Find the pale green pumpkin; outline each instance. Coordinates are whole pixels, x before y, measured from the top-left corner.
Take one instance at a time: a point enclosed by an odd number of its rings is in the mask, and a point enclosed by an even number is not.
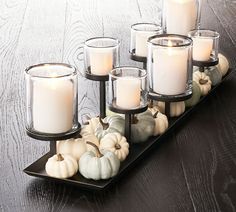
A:
[[[155,121],[153,117],[151,112],[148,110],[143,113],[142,113],[135,115],[133,120],[131,121],[133,122],[131,125],[131,141],[134,143],[139,143],[147,141],[148,138],[153,135],[154,130],[155,126]]]
[[[114,116],[109,116],[102,120],[100,117],[100,122],[96,129],[95,130],[95,134],[98,139],[101,140],[106,134],[111,133],[117,132],[121,134],[122,135],[124,135],[125,127],[125,119],[118,115],[112,115]]]
[[[185,101],[185,106],[187,107],[191,107],[195,105],[199,102],[201,95],[201,91],[199,85],[194,81],[193,80],[193,85],[192,96],[191,98]]]
[[[97,180],[104,179],[108,179],[114,176],[118,173],[120,165],[120,161],[116,155],[112,152],[108,151],[99,151],[98,147],[94,144],[90,142],[87,142],[88,144],[93,146],[95,148],[96,152],[95,154],[93,151],[89,151],[83,154],[79,161],[79,171],[85,178],[90,179]]]
[[[209,76],[213,86],[214,86],[221,82],[222,78],[222,74],[218,68],[216,67],[218,66],[214,66],[206,68],[205,68],[204,72],[205,72],[207,76]]]

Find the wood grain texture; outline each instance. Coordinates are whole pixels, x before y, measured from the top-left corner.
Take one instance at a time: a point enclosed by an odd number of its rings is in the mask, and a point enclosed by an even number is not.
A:
[[[154,149],[133,169],[116,184],[106,191],[99,193],[84,191],[74,187],[29,177],[23,173],[22,169],[48,151],[48,143],[36,141],[27,137],[24,130],[25,122],[24,69],[30,65],[42,62],[66,62],[77,67],[80,73],[79,82],[79,120],[85,119],[85,115],[98,115],[98,83],[89,81],[84,78],[83,53],[83,44],[86,39],[97,36],[110,36],[118,38],[121,42],[121,65],[134,65],[142,68],[142,64],[129,60],[130,25],[137,22],[160,22],[160,0],[138,0],[132,1],[122,0],[118,1],[114,0],[49,0],[6,0],[0,2],[0,118],[0,211],[119,211],[182,211],[236,211],[236,101],[235,97],[236,83],[236,75],[224,82],[216,92],[203,103],[198,108],[188,119],[160,144]],[[235,22],[236,5],[235,1],[223,0],[204,0],[202,10],[202,27],[214,29],[221,33],[220,49],[230,60],[231,68],[236,68],[235,51],[236,53],[235,38],[236,31]]]

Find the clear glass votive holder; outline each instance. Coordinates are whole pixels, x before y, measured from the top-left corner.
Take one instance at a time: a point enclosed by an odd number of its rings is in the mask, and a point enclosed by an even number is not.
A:
[[[114,68],[119,66],[120,55],[119,54],[120,43],[118,39],[107,37],[97,37],[86,40],[84,47],[84,58],[85,68],[86,72],[92,75],[101,76],[105,76]]]
[[[158,98],[162,99],[175,98],[181,98],[192,94],[192,41],[190,37],[179,35],[165,34],[151,37],[148,41],[148,50],[147,67],[149,79],[149,96],[153,97],[153,99]]]
[[[210,30],[204,29],[197,29],[199,30],[194,30],[189,32],[188,36],[193,40],[193,60],[196,61],[204,62],[213,61],[218,61],[218,54],[219,42],[219,38],[220,36],[218,32]]]
[[[200,27],[201,5],[201,0],[162,0],[163,8],[162,17],[162,21],[164,32],[168,34],[174,34],[187,35],[189,31],[194,30],[192,29],[197,29]]]
[[[128,110],[130,111],[139,109],[147,106],[147,93],[148,95],[147,87],[148,89],[147,82],[147,74],[146,70],[134,67],[119,67],[117,68],[112,70],[109,74],[109,86],[108,105],[111,107],[116,108],[122,110]]]
[[[26,85],[26,89],[27,121],[26,128],[29,132],[41,135],[57,135],[77,130],[79,128],[78,117],[78,85],[78,76],[77,72],[75,68],[67,64],[57,63],[48,63],[46,64],[40,64],[31,66],[25,70]]]
[[[143,57],[147,57],[147,51],[148,53],[147,46],[147,41],[149,37],[163,33],[162,27],[159,25],[152,23],[136,23],[131,26],[131,34],[130,49],[130,53],[136,55],[134,56]]]

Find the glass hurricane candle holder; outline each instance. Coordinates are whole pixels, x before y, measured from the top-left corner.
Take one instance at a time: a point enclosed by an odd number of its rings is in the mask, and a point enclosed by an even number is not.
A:
[[[163,0],[162,5],[163,3],[162,21],[164,32],[170,34],[174,34],[187,35],[190,30],[196,29],[200,27],[200,22],[201,4],[201,0]]]
[[[198,29],[200,30],[194,30],[189,32],[188,36],[192,38],[193,42],[193,64],[197,66],[213,66],[217,64],[218,64],[218,56],[219,38],[220,36],[218,32],[210,30],[202,29]]]
[[[32,135],[36,135],[44,137],[50,138],[58,137],[78,131],[80,127],[78,120],[78,106],[77,102],[78,98],[77,77],[77,72],[75,68],[67,64],[55,63],[50,63],[48,64],[40,64],[32,66],[26,69],[25,73],[26,83],[27,124],[26,127],[27,131]]]
[[[131,113],[147,106],[147,75],[146,70],[133,67],[119,67],[112,70],[109,74],[109,93],[108,104],[111,109],[112,107],[114,112]]]
[[[150,98],[163,101],[181,101],[187,97],[192,95],[192,42],[191,38],[185,36],[165,34],[166,35],[159,35],[149,38],[148,43],[148,66],[149,84],[150,88],[149,93]]]
[[[135,55],[137,57],[136,60],[142,62],[144,62],[139,60],[141,58],[139,57],[143,57],[146,58],[147,56],[148,51],[147,48],[147,41],[149,37],[163,33],[162,27],[159,25],[152,23],[136,23],[131,26],[131,34],[130,51],[131,55]],[[135,61],[135,58],[131,58],[134,59]]]
[[[86,72],[89,74],[97,76],[108,76],[109,71],[118,66],[119,66],[119,50],[120,42],[116,39],[108,37],[98,37],[89,39],[85,42],[84,49],[84,59]]]

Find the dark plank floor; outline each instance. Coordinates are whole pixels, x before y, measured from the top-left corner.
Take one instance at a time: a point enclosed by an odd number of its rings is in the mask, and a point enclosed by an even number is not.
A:
[[[48,143],[34,140],[27,137],[24,130],[25,122],[24,69],[30,65],[42,62],[65,62],[74,65],[83,73],[83,66],[82,43],[88,38],[95,36],[110,36],[117,37],[121,42],[121,65],[141,65],[130,61],[128,56],[130,25],[137,22],[144,21],[158,22],[160,13],[160,0],[138,0],[134,1],[122,0],[33,0],[0,0],[0,180],[0,211],[162,211],[236,211],[236,100],[235,96],[236,86],[236,78],[235,74],[228,80],[205,102],[157,148],[152,151],[130,172],[106,192],[98,193],[87,192],[71,186],[57,184],[27,176],[21,171],[27,166],[48,151]],[[236,69],[236,2],[232,0],[204,0],[202,10],[202,27],[216,30],[221,33],[220,49],[230,60],[231,68]],[[94,115],[98,113],[98,84],[79,77],[79,114],[81,120],[85,114]]]

